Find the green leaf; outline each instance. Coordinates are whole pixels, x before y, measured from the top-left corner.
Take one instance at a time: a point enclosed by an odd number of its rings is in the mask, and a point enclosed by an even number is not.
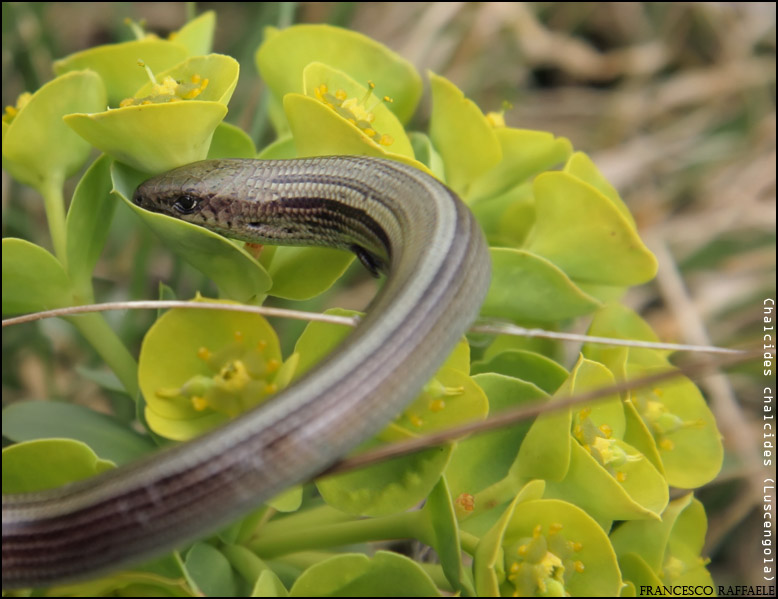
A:
[[[2,242],[2,314],[12,315],[58,308],[72,305],[73,301],[70,281],[58,260],[43,248],[22,239],[4,238]]]
[[[147,403],[145,416],[152,430],[168,439],[187,440],[255,406],[278,389],[276,377],[279,370],[281,354],[277,336],[266,320],[259,315],[235,312],[188,309],[173,309],[161,316],[149,330],[144,338],[139,359],[139,376],[140,388]]]
[[[514,497],[499,519],[481,538],[475,551],[473,569],[477,595],[485,597],[501,597],[500,585],[505,579],[505,555],[502,544],[506,529],[510,523],[517,506],[525,502],[539,499],[543,495],[544,485],[543,481],[531,481],[524,486]]]
[[[648,389],[638,389],[633,392],[636,407],[654,436],[664,468],[667,483],[675,487],[692,489],[708,483],[718,475],[723,462],[723,447],[715,419],[698,388],[687,377],[678,377],[672,380],[659,383]],[[647,376],[663,371],[668,367],[650,367],[628,366],[629,377]]]
[[[172,77],[175,81],[190,82],[193,77],[209,81],[196,96],[198,102],[217,102],[226,106],[229,102],[237,84],[240,69],[239,64],[234,58],[221,54],[210,54],[206,56],[193,56],[166,70],[156,74],[156,79],[163,82],[166,77]],[[148,81],[132,95],[136,98],[142,98],[154,94],[155,83]],[[184,99],[184,103],[190,100]]]
[[[488,399],[481,389],[470,376],[463,372],[444,366],[436,372],[434,378],[394,422],[392,426],[379,436],[384,440],[395,440],[399,437],[406,438],[407,434],[400,433],[396,428],[401,428],[413,435],[419,436],[485,418],[489,409]]]
[[[440,593],[428,575],[422,570],[421,566],[408,557],[386,551],[378,551],[371,559],[361,554],[342,554],[322,561],[310,567],[298,578],[290,592],[292,597],[333,596],[367,597],[374,596],[396,597],[405,596],[440,596]]]
[[[623,440],[626,427],[626,419],[621,401],[617,394],[574,408],[570,462],[565,478],[547,481],[547,496],[565,499],[583,508],[593,517],[604,523],[611,520],[641,518],[657,518],[668,502],[668,489],[663,477],[648,459]],[[613,376],[603,365],[581,358],[572,372],[568,382],[571,395],[614,385]]]
[[[463,596],[475,596],[475,591],[463,567],[459,530],[454,508],[445,477],[441,477],[428,496],[423,509],[426,513],[434,536],[433,546],[440,561],[445,576],[454,589],[459,591]]]
[[[500,194],[472,202],[470,206],[485,234],[491,246],[502,246],[520,249],[535,223],[535,210],[531,184],[525,183],[511,188]]]
[[[622,583],[615,553],[605,532],[586,512],[568,502],[550,499],[524,501],[513,513],[506,527],[501,544],[505,551],[505,572],[509,574],[522,559],[516,560],[515,548],[541,536],[546,539],[548,552],[543,559],[548,560],[548,553],[554,554],[565,568],[564,591],[575,597],[598,597],[618,596]],[[515,588],[526,596],[528,589],[524,585],[532,585],[533,580],[518,578],[511,584],[507,581],[501,585],[503,596]],[[531,549],[524,564],[533,563]],[[580,571],[576,566],[580,564]]]
[[[612,186],[602,174],[590,158],[584,152],[576,152],[569,159],[563,171],[572,175],[594,187],[610,200],[613,204],[630,224],[634,228],[636,227],[634,219],[628,208],[620,197],[617,190]]]
[[[206,11],[187,23],[176,32],[171,33],[169,37],[170,40],[185,47],[189,55],[194,56],[199,56],[209,54],[212,50],[214,32],[216,24],[216,15],[214,11]]]
[[[599,306],[599,302],[579,289],[567,276],[563,271],[548,260],[531,252],[507,248],[490,248],[492,260],[492,278],[490,288],[481,310],[483,315],[509,319],[522,322],[534,322],[557,321],[590,313]]]
[[[45,439],[19,443],[3,449],[2,458],[2,483],[3,493],[17,493],[34,492],[58,487],[68,483],[91,477],[114,467],[113,463],[99,458],[87,445],[81,442],[68,439]]]
[[[71,114],[64,120],[72,129],[95,147],[119,161],[134,168],[150,174],[156,174],[206,158],[214,131],[227,113],[226,105],[216,102],[193,101],[130,106],[93,114]]]
[[[411,157],[389,151],[391,146],[387,147],[380,145],[370,138],[356,126],[318,100],[299,94],[290,93],[284,96],[283,105],[293,135],[298,156],[302,157],[336,155],[360,155],[391,159],[413,166],[427,172],[426,166]]]
[[[649,586],[660,587],[663,583],[661,579],[651,569],[645,561],[639,556],[633,553],[619,554],[619,565],[625,582],[630,582],[637,588],[644,586]]]
[[[661,520],[639,520],[623,523],[611,533],[611,538],[614,548],[620,556],[632,552],[640,556],[656,574],[660,571],[663,559],[672,529],[681,511],[688,506],[692,498],[691,493],[670,502],[662,514]]]
[[[641,241],[631,224],[606,196],[594,187],[567,173],[549,172],[538,175],[533,184],[537,215],[535,231],[527,249],[548,259],[575,280],[610,285],[633,285],[646,282],[656,274],[657,260]]]
[[[372,516],[383,516],[398,513],[409,509],[424,499],[436,484],[448,461],[452,448],[449,444],[408,455],[384,461],[349,473],[317,479],[316,487],[327,504],[349,514]],[[360,447],[366,449],[375,446],[375,442],[370,442]]]
[[[214,133],[207,157],[209,159],[239,158],[252,159],[256,157],[256,149],[252,140],[243,130],[231,124],[222,121],[217,127]]]
[[[145,180],[146,176],[125,166],[115,163],[112,167],[113,190],[160,238],[169,248],[190,264],[212,279],[227,297],[243,302],[261,302],[271,285],[270,277],[262,266],[244,250],[222,237],[203,228],[192,225],[181,220],[143,210],[130,201],[137,186]]]
[[[354,254],[341,250],[329,248],[307,247],[282,247],[276,249],[268,271],[273,283],[267,294],[277,297],[295,300],[303,300],[312,298],[326,291],[342,276],[354,259]]]
[[[685,559],[695,559],[700,555],[705,545],[707,525],[707,520],[704,505],[690,494],[690,503],[682,509],[673,527],[669,542],[668,549],[673,555]]]
[[[562,480],[570,467],[570,449],[572,444],[570,435],[571,419],[570,409],[561,409],[540,414],[535,420],[527,433],[519,450],[517,465],[517,474],[525,479],[539,478],[546,480]],[[569,379],[547,403],[549,407],[553,405],[554,399],[563,397],[569,393]]]
[[[311,321],[295,343],[294,353],[299,355],[299,360],[295,375],[295,379],[299,377],[328,355],[354,328],[346,325]],[[356,311],[337,308],[325,310],[325,314],[341,316],[352,316],[362,314]]]
[[[238,580],[227,559],[220,551],[207,543],[199,542],[192,546],[186,554],[184,564],[190,580],[194,582],[203,596],[238,597]]]
[[[3,165],[17,180],[41,191],[47,182],[54,181],[58,187],[64,179],[77,171],[88,158],[90,146],[63,123],[63,116],[76,112],[90,112],[103,110],[105,106],[105,90],[99,77],[93,71],[78,71],[61,76],[44,85],[28,99],[9,124],[4,119],[2,129],[2,151]]]
[[[530,426],[530,422],[524,422],[505,428],[477,435],[458,442],[446,471],[446,476],[453,496],[458,497],[463,493],[474,495],[489,486],[503,479],[508,473],[518,454],[519,448]],[[545,399],[547,395],[534,385],[503,375],[489,373],[475,375],[474,380],[484,391],[489,399],[490,412],[492,416],[505,410]],[[483,509],[482,505],[476,504],[475,509]]]
[[[430,137],[445,166],[447,184],[463,197],[468,197],[472,182],[498,164],[502,157],[502,150],[495,131],[476,104],[467,98],[453,83],[442,77],[429,72],[432,97],[432,110],[430,126]]]
[[[298,157],[295,145],[294,139],[290,133],[278,138],[260,151],[256,158],[265,160],[278,159],[292,159]]]
[[[634,521],[624,523],[611,534],[613,545],[619,555],[619,560],[630,568],[628,573],[635,582],[660,578],[665,585],[713,585],[711,577],[705,566],[706,562],[700,555],[705,539],[707,524],[704,509],[701,503],[689,494],[671,502],[662,515],[661,521]]]
[[[299,509],[302,503],[303,495],[303,487],[298,485],[290,488],[267,501],[267,504],[274,509],[280,512],[293,512]]]
[[[557,363],[541,354],[524,350],[507,350],[495,355],[488,359],[474,363],[472,369],[473,374],[490,373],[495,372],[531,383],[548,393],[554,393],[564,382],[568,375],[567,371]]]
[[[408,135],[411,142],[416,159],[423,163],[437,179],[444,180],[445,176],[445,169],[442,158],[433,146],[431,141],[427,135],[421,132],[411,131]]]
[[[626,422],[626,427],[624,435],[624,440],[644,455],[659,472],[664,475],[665,471],[655,440],[645,421],[641,417],[632,398],[623,402]]]
[[[139,90],[132,100],[138,103],[102,112],[69,114],[64,122],[94,146],[118,160],[141,171],[156,174],[206,158],[214,131],[227,113],[226,107],[237,83],[239,68],[238,62],[228,56],[213,54],[208,56],[191,58],[159,74],[160,81],[181,82],[182,86],[155,85],[150,82]],[[196,81],[200,82],[196,89],[187,89]]]
[[[587,333],[587,335],[630,340],[656,342],[661,341],[648,324],[633,311],[623,305],[610,303],[604,306],[595,313]],[[616,348],[594,343],[587,343],[584,347],[583,351],[586,356],[604,364],[622,379],[626,376],[625,365],[627,360],[632,364],[639,364],[649,366],[659,366],[669,364],[666,358],[671,352],[633,347],[625,348]]]
[[[528,351],[540,354],[560,363],[567,358],[563,353],[560,341],[551,339],[544,337],[527,337],[504,334],[495,335],[494,340],[487,348],[483,355],[483,360],[488,360],[507,350],[515,350]],[[556,328],[552,326],[549,329],[553,330]]]
[[[355,80],[344,72],[320,62],[313,62],[306,66],[303,73],[305,95],[326,104],[329,108],[344,118],[354,118],[358,123],[349,123],[356,127],[367,137],[379,143],[382,135],[388,135],[392,141],[385,146],[387,151],[410,158],[414,158],[413,148],[402,124],[390,109],[391,103],[377,102],[379,98],[374,98],[371,90]],[[346,98],[342,101],[333,95],[342,91]],[[375,135],[366,134],[369,130],[376,131]],[[322,85],[330,91],[322,92]],[[365,121],[360,127],[359,120]],[[367,119],[371,119],[368,124]]]
[[[263,571],[257,579],[255,584],[252,590],[251,597],[287,597],[290,595],[282,582],[274,572],[268,569]]]
[[[569,140],[562,137],[557,138],[549,132],[499,127],[494,130],[502,150],[502,159],[499,164],[474,181],[468,192],[468,201],[497,195],[513,187],[542,172],[550,169],[566,160],[572,152],[572,146]]]
[[[113,372],[94,367],[94,369],[82,366],[76,366],[75,370],[77,374],[101,387],[105,390],[114,393],[126,394],[126,391],[118,377]]]
[[[187,55],[187,50],[183,45],[169,41],[148,38],[141,40],[135,40],[122,43],[99,46],[75,53],[54,62],[54,71],[59,75],[76,70],[89,69],[95,72],[104,83],[108,93],[107,104],[111,106],[118,106],[122,99],[130,97],[149,80],[146,72],[138,66],[138,60],[143,61],[154,73],[158,73],[184,60]],[[95,110],[87,110],[79,112],[96,112],[105,108],[106,102]]]
[[[3,410],[2,427],[3,435],[15,442],[49,438],[67,438],[83,442],[93,449],[97,455],[118,464],[129,463],[136,459],[153,451],[157,447],[148,437],[144,437],[127,426],[111,417],[78,405],[60,402],[39,400],[15,403]]]
[[[287,92],[303,93],[303,69],[316,60],[346,73],[355,80],[360,82],[375,81],[377,97],[390,96],[393,101],[389,107],[402,122],[407,122],[414,111],[422,92],[421,78],[411,63],[377,42],[359,33],[325,25],[298,25],[282,30],[266,30],[266,38],[255,55],[256,63],[262,78],[279,101]]]
[[[66,224],[67,230],[67,259],[69,272],[78,290],[82,292],[91,288],[91,275],[104,246],[110,230],[110,225],[116,205],[115,201],[111,196],[112,186],[110,172],[111,159],[104,154],[92,164],[84,175],[76,188],[68,212]]]
[[[448,357],[442,367],[457,370],[465,374],[470,374],[470,346],[466,338],[464,338],[457,344]]]
[[[567,500],[582,508],[602,524],[613,520],[658,519],[668,500],[668,488],[662,476],[646,458],[624,442],[617,443],[630,460],[618,469],[625,474],[627,480],[620,482],[604,468],[577,442],[572,442],[571,447],[571,459],[566,477],[560,482],[548,481],[546,496]]]

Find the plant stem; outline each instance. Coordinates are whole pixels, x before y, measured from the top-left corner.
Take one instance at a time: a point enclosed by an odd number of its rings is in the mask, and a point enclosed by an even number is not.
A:
[[[55,255],[67,272],[66,220],[65,215],[64,198],[62,189],[64,180],[61,174],[53,174],[43,182],[38,189],[43,197],[51,239]]]
[[[522,481],[511,471],[502,479],[475,494],[474,499],[475,508],[469,517],[485,512],[497,506],[502,505],[512,500],[522,487]]]
[[[280,534],[291,529],[300,530],[304,530],[353,521],[354,517],[333,508],[327,504],[299,511],[289,515],[274,519],[264,524],[258,532],[262,535],[279,533]]]
[[[250,549],[264,558],[270,558],[288,553],[379,540],[415,538],[428,529],[424,524],[425,514],[420,511],[414,511],[376,518],[364,519],[304,529],[271,532],[265,531],[262,537],[250,544]],[[419,539],[426,543],[430,539]]]
[[[470,555],[474,555],[478,545],[481,539],[473,534],[461,530],[459,531],[460,539],[460,545],[463,551],[464,551]]]
[[[88,341],[118,377],[128,394],[135,400],[139,391],[137,379],[137,364],[135,360],[101,314],[89,313],[68,319]]]
[[[264,570],[269,569],[267,565],[258,557],[247,548],[237,545],[226,545],[221,547],[221,551],[227,558],[234,569],[238,571],[245,580],[253,584],[258,578]]]

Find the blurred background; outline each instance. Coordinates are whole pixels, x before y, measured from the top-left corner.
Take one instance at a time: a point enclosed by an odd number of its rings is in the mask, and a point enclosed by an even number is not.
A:
[[[35,90],[52,77],[51,61],[94,45],[133,39],[123,19],[144,20],[149,31],[163,35],[182,26],[189,11],[215,10],[218,18],[214,50],[234,56],[243,66],[227,119],[250,133],[260,149],[274,137],[265,119],[266,93],[252,60],[266,25],[285,26],[295,23],[328,23],[359,31],[385,44],[417,66],[448,77],[486,112],[512,105],[505,116],[509,126],[546,130],[569,138],[576,149],[586,151],[621,194],[635,216],[642,236],[661,262],[656,281],[630,291],[625,302],[649,320],[663,341],[730,346],[761,343],[762,299],[775,296],[775,3],[724,3],[467,3],[455,2],[379,3],[335,2],[303,3],[31,3],[5,2],[2,7],[2,92],[4,105],[15,104],[18,93]],[[760,453],[763,375],[761,363],[739,367],[700,383],[718,418],[728,452],[720,478],[698,492],[708,510],[709,532],[705,551],[716,584],[762,584],[762,469]],[[56,396],[98,405],[111,400],[78,372],[96,359],[63,322],[50,321],[38,326],[15,327],[3,333],[3,401]],[[100,300],[155,298],[159,280],[193,292],[206,286],[199,274],[174,260],[120,206],[109,243],[97,271]],[[2,172],[2,236],[19,236],[50,248],[42,203],[33,191],[17,184]],[[332,298],[294,305],[301,309],[322,309],[323,303],[362,308],[374,289],[356,270],[350,276],[353,288]],[[154,315],[135,313],[110,316],[124,338],[137,342]],[[414,120],[418,127],[426,126],[427,96]],[[291,339],[296,325],[282,324]]]

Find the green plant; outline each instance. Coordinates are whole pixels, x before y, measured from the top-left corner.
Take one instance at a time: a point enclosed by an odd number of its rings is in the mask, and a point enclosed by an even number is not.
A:
[[[58,77],[8,111],[3,122],[3,165],[19,181],[35,187],[44,198],[55,255],[22,239],[3,239],[3,313],[14,314],[90,302],[94,298],[93,269],[104,243],[117,197],[170,248],[216,284],[221,298],[260,305],[269,296],[302,301],[328,290],[354,260],[348,253],[312,248],[245,248],[201,229],[139,210],[128,201],[136,185],[151,174],[207,157],[278,158],[353,153],[384,157],[412,164],[444,180],[472,207],[491,242],[494,276],[482,315],[559,329],[576,317],[591,316],[589,334],[652,341],[656,336],[640,318],[617,302],[626,288],[652,279],[657,263],[639,237],[628,209],[588,157],[549,133],[507,128],[500,113],[485,114],[447,79],[429,73],[433,106],[428,133],[405,130],[421,96],[421,78],[407,61],[362,35],[326,26],[301,26],[269,31],[256,54],[257,67],[272,93],[268,111],[278,139],[260,152],[242,130],[222,122],[239,74],[234,58],[209,53],[215,15],[206,12],[166,41],[151,37],[83,52],[55,63]],[[668,486],[693,490],[717,476],[723,453],[715,423],[696,386],[684,379],[577,408],[550,411],[529,423],[316,482],[318,495],[294,488],[219,535],[144,568],[50,591],[54,594],[310,594],[438,594],[441,590],[483,595],[620,594],[645,584],[711,584],[700,553],[706,524],[703,508],[690,494],[669,502]],[[148,434],[65,403],[16,404],[4,412],[6,434],[16,440],[51,436],[44,423],[56,421],[59,440],[21,442],[4,451],[4,492],[45,488],[93,474],[153,450],[167,439],[186,440],[233,417],[291,382],[336,344],[348,329],[327,324],[310,323],[284,360],[274,331],[259,316],[227,313],[214,316],[189,310],[164,313],[145,335],[137,367],[123,341],[98,314],[70,319],[112,369]],[[670,366],[665,351],[588,345],[568,372],[557,346],[498,335],[484,350],[462,342],[423,393],[373,444],[418,436],[532,401],[548,402]],[[441,562],[435,566],[391,552],[345,552],[337,548],[378,540],[414,538],[436,549]],[[90,145],[103,152],[84,173],[65,216],[62,183],[88,160]],[[40,469],[40,455],[62,457]],[[138,58],[147,69],[149,81],[139,80]],[[472,567],[464,565],[463,552],[474,557]]]

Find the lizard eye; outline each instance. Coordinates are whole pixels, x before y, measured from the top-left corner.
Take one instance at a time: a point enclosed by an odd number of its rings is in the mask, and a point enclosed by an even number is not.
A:
[[[173,206],[179,213],[184,214],[190,214],[195,211],[200,201],[195,197],[188,195],[182,195],[177,198],[173,205]]]

